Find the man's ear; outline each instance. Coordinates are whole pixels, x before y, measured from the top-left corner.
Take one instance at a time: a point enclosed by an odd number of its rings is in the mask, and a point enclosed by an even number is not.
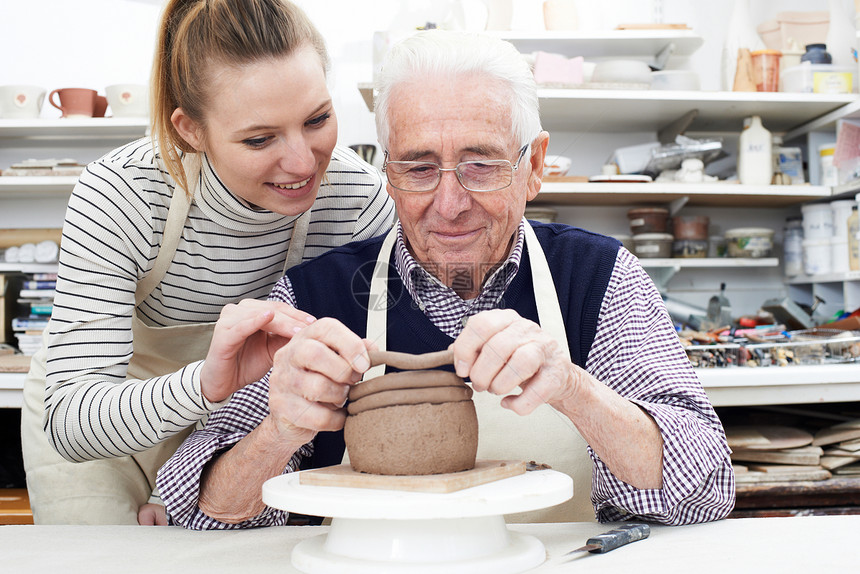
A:
[[[531,154],[529,157],[530,172],[527,184],[527,201],[530,201],[536,197],[540,190],[543,176],[544,164],[549,138],[549,133],[543,130],[533,141],[531,145]]]
[[[203,151],[203,144],[202,131],[199,125],[195,121],[185,114],[182,108],[177,108],[171,116],[171,121],[178,134],[191,146],[199,152]]]

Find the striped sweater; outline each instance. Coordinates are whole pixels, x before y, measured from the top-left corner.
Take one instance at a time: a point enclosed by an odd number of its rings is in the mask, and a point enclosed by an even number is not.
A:
[[[124,385],[133,348],[131,327],[136,284],[152,268],[159,249],[175,182],[155,161],[157,151],[149,139],[142,139],[116,149],[87,167],[71,195],[65,219],[54,308],[49,330],[45,425],[51,443],[65,458],[74,461],[121,456],[145,450],[202,418],[215,407],[201,395],[199,376],[202,360],[160,377]],[[216,321],[223,306],[247,298],[265,299],[282,272],[296,216],[286,216],[253,208],[226,189],[208,162],[204,160],[200,187],[188,217],[174,258],[162,282],[142,303],[137,311],[144,323],[157,327]],[[393,203],[388,196],[379,173],[347,148],[337,147],[312,210],[304,254],[307,260],[350,241],[372,237],[389,229],[395,217]]]

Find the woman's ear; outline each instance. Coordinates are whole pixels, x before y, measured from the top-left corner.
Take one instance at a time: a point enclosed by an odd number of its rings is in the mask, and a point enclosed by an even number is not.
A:
[[[177,108],[171,116],[171,121],[178,134],[192,147],[199,152],[204,151],[203,146],[202,130],[196,121],[187,116],[181,108]]]
[[[544,164],[549,137],[549,133],[543,130],[533,141],[531,145],[531,154],[529,158],[529,165],[531,169],[528,180],[527,187],[528,185],[527,201],[530,201],[536,197],[540,190],[543,176]]]

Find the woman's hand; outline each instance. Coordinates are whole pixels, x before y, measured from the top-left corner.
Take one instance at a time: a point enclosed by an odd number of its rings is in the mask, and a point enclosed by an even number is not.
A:
[[[227,398],[238,389],[263,377],[273,365],[275,353],[297,333],[315,321],[314,317],[283,302],[246,299],[237,304],[229,304],[224,307],[216,324],[207,356],[201,371],[201,386],[203,394],[209,401],[219,402]]]
[[[362,375],[370,366],[369,357],[367,351],[371,344],[358,336],[337,320],[329,318],[323,318],[296,334],[289,343],[276,353],[274,365],[269,378],[269,406],[273,421],[281,433],[291,436],[301,429],[308,430],[302,437],[307,442],[316,432],[340,430],[344,425],[346,412],[342,405],[346,403],[350,387],[359,381]]]
[[[528,414],[543,403],[555,406],[576,392],[577,379],[575,375],[577,368],[568,359],[556,341],[537,324],[520,316],[512,310],[491,310],[479,313],[469,319],[465,327],[453,344],[455,370],[460,377],[470,377],[474,391],[485,391],[504,396],[501,402],[502,406],[522,415]],[[511,394],[519,388],[523,391],[517,395]]]
[[[164,506],[151,503],[147,503],[140,507],[138,515],[138,524],[144,526],[167,526],[166,510]]]

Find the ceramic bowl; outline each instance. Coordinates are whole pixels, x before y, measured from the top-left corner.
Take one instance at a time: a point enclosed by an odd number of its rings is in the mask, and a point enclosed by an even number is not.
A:
[[[697,72],[685,70],[660,70],[651,73],[652,80],[651,85],[651,89],[660,90],[677,90],[696,91],[700,90],[700,84],[699,75]]]
[[[598,83],[622,84],[645,85],[650,85],[652,81],[651,71],[648,65],[642,61],[632,60],[617,60],[609,60],[598,63],[595,67],[591,82]]]
[[[545,157],[543,175],[546,176],[563,176],[567,174],[572,164],[572,158],[561,156],[548,156]]]

